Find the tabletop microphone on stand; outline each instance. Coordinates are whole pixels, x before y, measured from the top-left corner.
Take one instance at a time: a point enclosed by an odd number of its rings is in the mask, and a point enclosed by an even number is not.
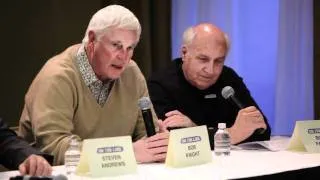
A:
[[[239,100],[235,95],[235,93],[234,89],[230,86],[226,86],[222,89],[221,93],[224,98],[228,100],[229,99],[233,101],[239,108],[240,109],[244,109],[245,107]],[[256,128],[256,133],[261,134],[262,134],[266,131],[265,130],[264,128],[258,128],[257,130]]]
[[[151,101],[149,97],[143,97],[138,100],[138,104],[141,110],[145,126],[148,138],[149,137],[155,135],[156,133],[151,110],[152,105]]]

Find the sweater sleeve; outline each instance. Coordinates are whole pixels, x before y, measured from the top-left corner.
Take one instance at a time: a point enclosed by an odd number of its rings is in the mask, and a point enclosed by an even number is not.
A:
[[[36,149],[32,147],[25,141],[16,135],[16,133],[8,128],[6,124],[3,122],[1,118],[0,119],[0,164],[2,164],[6,167],[10,169],[18,169],[18,166],[27,158],[31,155],[34,154],[43,156],[48,162],[52,164],[52,161],[53,157],[47,154],[43,153]]]
[[[260,134],[256,131],[248,138],[242,142],[258,141],[267,140],[269,140],[270,139],[271,131],[267,118],[264,114],[261,109],[258,105],[254,99],[251,95],[249,90],[243,81],[241,77],[240,77],[233,71],[235,79],[233,84],[235,91],[236,95],[239,99],[244,105],[246,107],[251,106],[255,106],[262,114],[263,115],[265,124],[267,125],[267,129],[261,134]]]
[[[25,109],[28,113],[23,112],[22,114],[28,114],[28,116],[22,116],[20,120],[20,133],[25,136],[27,136],[23,129],[24,123],[29,122],[24,118],[28,118],[31,123],[36,145],[43,151],[52,154],[54,157],[54,165],[61,165],[64,161],[64,154],[68,146],[69,141],[72,136],[80,139],[77,135],[73,134],[74,126],[73,117],[77,102],[76,101],[75,88],[70,77],[55,73],[48,73],[44,75],[40,73],[33,82],[25,98]]]

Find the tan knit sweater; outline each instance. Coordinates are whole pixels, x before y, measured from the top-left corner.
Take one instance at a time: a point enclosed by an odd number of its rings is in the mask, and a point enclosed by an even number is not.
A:
[[[148,96],[148,92],[145,79],[135,62],[131,60],[119,79],[116,80],[107,100],[103,107],[97,103],[89,88],[85,84],[80,74],[75,60],[77,51],[80,45],[76,45],[69,48],[65,51],[49,60],[43,67],[32,83],[25,97],[25,105],[20,119],[19,132],[21,136],[30,142],[33,142],[45,152],[54,155],[54,164],[59,165],[64,163],[64,154],[67,148],[71,136],[74,135],[81,139],[132,135],[133,142],[145,135],[145,129],[141,113],[137,103],[139,98],[144,96]],[[156,116],[153,110],[154,121]]]

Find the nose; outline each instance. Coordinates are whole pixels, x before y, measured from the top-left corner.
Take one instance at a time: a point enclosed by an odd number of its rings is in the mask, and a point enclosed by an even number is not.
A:
[[[126,60],[128,57],[128,52],[126,50],[122,49],[120,50],[119,51],[117,55],[118,59],[122,60]]]
[[[214,63],[211,61],[209,62],[205,65],[204,71],[209,75],[213,75],[214,73]]]

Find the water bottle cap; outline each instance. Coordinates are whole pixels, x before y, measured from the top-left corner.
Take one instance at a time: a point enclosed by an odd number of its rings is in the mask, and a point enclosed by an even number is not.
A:
[[[226,123],[218,123],[218,128],[221,129],[225,129],[226,127]]]
[[[80,142],[79,144],[79,140],[73,137],[73,138],[70,139],[70,146],[79,146]]]

